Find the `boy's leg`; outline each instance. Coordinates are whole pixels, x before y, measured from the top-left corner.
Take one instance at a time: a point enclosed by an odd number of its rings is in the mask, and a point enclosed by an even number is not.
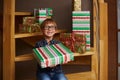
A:
[[[51,80],[50,76],[46,73],[37,73],[37,80]]]
[[[67,77],[63,74],[65,73],[60,72],[62,73],[56,73],[52,79],[53,80],[68,80]]]

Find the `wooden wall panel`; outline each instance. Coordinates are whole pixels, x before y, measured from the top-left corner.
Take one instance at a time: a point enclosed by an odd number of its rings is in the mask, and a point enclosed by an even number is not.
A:
[[[0,80],[2,80],[2,60],[3,62],[2,57],[3,51],[2,46],[3,48],[2,44],[3,46],[2,41],[3,37],[1,36],[3,35],[2,32],[3,32],[2,28],[3,24],[2,25],[3,20],[2,22],[3,17],[0,15]]]
[[[2,32],[3,22],[3,18],[2,14],[3,10],[3,0],[0,0],[0,80],[2,80],[2,60],[3,62],[2,57],[2,52],[3,54],[2,47],[2,38],[3,40],[2,35],[3,35]]]
[[[3,0],[0,0],[0,14],[3,10]]]
[[[108,80],[108,14],[107,16],[108,13],[107,12],[108,8],[106,3],[100,3],[99,7],[100,5],[100,80]]]
[[[108,38],[108,50],[109,48],[108,53],[109,53],[108,58],[108,65],[109,63],[108,68],[108,80],[118,80],[118,75],[117,66],[117,62],[118,56],[117,58],[118,54],[118,47],[117,36],[118,38],[117,34],[118,36],[117,31],[117,0],[105,0],[108,4],[108,35],[109,33]]]
[[[2,31],[0,29],[0,80],[2,80]]]

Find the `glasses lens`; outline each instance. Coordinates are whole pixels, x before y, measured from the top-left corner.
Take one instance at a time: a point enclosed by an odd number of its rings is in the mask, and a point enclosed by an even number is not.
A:
[[[45,26],[44,29],[55,29],[55,26]]]

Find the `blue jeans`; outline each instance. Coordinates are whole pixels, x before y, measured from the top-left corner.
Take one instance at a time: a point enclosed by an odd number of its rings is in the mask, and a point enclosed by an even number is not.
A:
[[[65,77],[64,73],[61,72],[57,73],[53,72],[47,73],[43,72],[41,73],[37,73],[37,80],[67,80],[66,75]]]

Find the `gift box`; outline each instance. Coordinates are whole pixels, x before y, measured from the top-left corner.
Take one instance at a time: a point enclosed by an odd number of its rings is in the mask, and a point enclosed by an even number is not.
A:
[[[59,40],[67,47],[72,51],[75,52],[74,50],[74,46],[73,41],[74,43],[73,39],[74,41],[72,33],[60,33],[60,37]]]
[[[52,8],[43,8],[39,9],[34,9],[34,15],[36,18],[36,20],[40,25],[45,19],[50,18],[51,18],[53,14],[53,12]]]
[[[59,40],[67,47],[72,51],[74,52],[83,53],[86,51],[86,39],[85,35],[81,34],[71,33],[60,33],[60,37]]]
[[[74,34],[74,51],[78,52],[79,53],[84,53],[86,50],[86,35],[82,34]]]
[[[42,31],[41,30],[40,27],[41,26],[37,23],[29,25],[26,24],[23,24],[23,27],[25,27],[27,33],[38,32]]]
[[[57,44],[51,45],[48,45],[44,47],[35,48],[33,49],[34,53],[34,55],[36,59],[42,68],[44,68],[58,65],[59,64],[64,64],[74,60],[73,52],[61,43]]]
[[[72,30],[74,33],[86,35],[86,50],[90,50],[90,11],[73,11],[72,14]]]
[[[53,16],[53,12],[52,8],[46,8],[47,12],[47,16],[49,17]]]
[[[36,24],[36,18],[34,17],[23,17],[23,24],[20,24],[19,27],[19,32],[40,32],[40,26],[37,22]]]
[[[73,3],[74,7],[74,11],[81,11],[81,0],[74,0],[74,5]]]
[[[29,25],[37,23],[36,22],[36,18],[34,17],[23,17],[23,24]]]
[[[19,24],[19,33],[25,33],[27,29],[26,28],[26,27],[22,25],[24,24]]]

